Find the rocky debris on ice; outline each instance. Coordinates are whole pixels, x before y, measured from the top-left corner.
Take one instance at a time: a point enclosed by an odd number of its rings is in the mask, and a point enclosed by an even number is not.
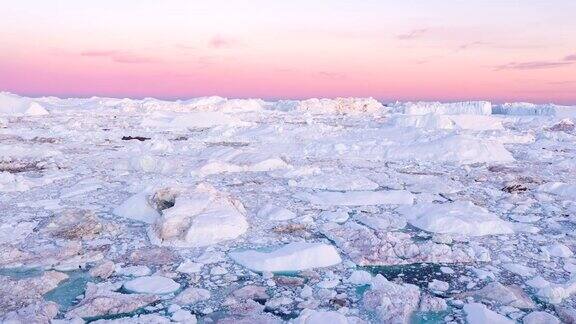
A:
[[[98,217],[91,210],[73,209],[66,209],[56,214],[41,230],[56,238],[62,238],[70,240],[90,240],[95,238],[105,229]]]
[[[408,323],[411,315],[418,307],[420,300],[420,290],[417,286],[409,284],[399,284],[389,281],[381,275],[376,275],[370,285],[370,289],[365,292],[362,302],[367,309],[376,313],[380,321],[387,323]]]
[[[241,202],[219,191],[207,184],[199,184],[194,191],[183,193],[176,198],[174,206],[163,210],[161,217],[151,226],[150,237],[155,244],[182,247],[203,247],[236,238],[246,232],[248,224],[245,218],[246,212]]]
[[[568,118],[566,118],[561,120],[557,123],[548,128],[547,129],[547,130],[555,132],[573,132],[576,127],[576,126],[572,120]]]
[[[410,224],[423,230],[434,233],[451,234],[456,234],[474,236],[494,235],[503,234],[513,234],[514,230],[513,225],[506,221],[502,220],[496,215],[481,207],[475,205],[469,201],[458,201],[440,204],[430,203],[418,204],[408,207],[402,207],[400,211],[407,219]]]
[[[297,198],[308,201],[312,204],[320,206],[354,206],[377,205],[393,204],[404,205],[411,205],[414,201],[414,196],[410,192],[403,190],[391,190],[387,191],[355,191],[339,192],[329,191],[310,193],[301,192],[296,195]]]
[[[520,309],[532,309],[536,308],[536,304],[532,300],[528,294],[520,287],[515,285],[507,286],[497,282],[491,282],[481,289],[476,291],[464,293],[463,292],[462,297],[471,296],[481,300],[486,300],[495,302],[500,305],[514,307]]]
[[[154,295],[142,294],[123,294],[115,291],[120,288],[121,284],[102,283],[98,284],[88,282],[84,296],[80,303],[66,314],[67,318],[81,317],[82,318],[103,316],[128,313],[157,301],[159,297]]]
[[[471,303],[464,305],[463,309],[466,314],[466,319],[469,324],[484,324],[488,323],[495,324],[514,324],[514,321],[489,309],[484,305],[480,303]]]
[[[180,288],[180,284],[169,278],[161,276],[143,276],[135,278],[123,284],[123,286],[126,290],[137,293],[152,294],[168,294],[176,291]]]
[[[162,266],[168,264],[172,264],[180,262],[181,258],[174,250],[167,247],[157,247],[146,246],[137,249],[133,251],[127,256],[128,262],[135,265],[158,266]]]
[[[238,263],[254,271],[262,272],[267,271],[273,272],[294,271],[298,271],[322,267],[328,267],[341,263],[341,259],[337,251],[333,246],[321,243],[294,242],[279,247],[269,252],[261,252],[256,250],[238,251],[230,253],[230,257]]]

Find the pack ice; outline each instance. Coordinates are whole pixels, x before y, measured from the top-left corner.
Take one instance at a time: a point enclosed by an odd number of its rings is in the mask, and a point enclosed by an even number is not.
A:
[[[522,103],[458,102],[399,102],[388,104],[369,98],[347,98],[267,101],[260,99],[229,99],[215,96],[173,101],[151,99],[23,97],[3,92],[0,99],[0,323],[328,323],[513,323],[573,323],[576,318],[576,179],[576,107]]]

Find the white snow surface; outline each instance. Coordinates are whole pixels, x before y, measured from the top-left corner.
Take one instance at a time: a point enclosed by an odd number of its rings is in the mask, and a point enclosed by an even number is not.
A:
[[[341,259],[338,253],[334,247],[326,244],[318,243],[294,242],[276,248],[269,252],[262,252],[255,250],[242,251],[230,253],[230,257],[238,263],[252,270],[261,272],[266,271],[274,272],[291,271],[297,271],[322,267],[329,267],[340,263]]]
[[[512,224],[501,219],[496,215],[481,207],[475,205],[471,202],[467,201],[458,201],[458,202],[439,204],[429,203],[419,204],[406,208],[402,208],[401,212],[408,220],[410,224],[421,229],[429,232],[447,234],[457,234],[473,236],[478,236],[502,234],[512,234],[514,231]]]
[[[466,319],[469,324],[484,324],[488,323],[497,324],[512,324],[516,322],[499,314],[489,309],[485,305],[478,303],[472,303],[464,305],[464,310],[466,314]]]
[[[143,276],[135,278],[125,283],[124,283],[123,287],[128,290],[136,293],[157,294],[166,294],[171,293],[179,289],[180,285],[172,279],[161,276]]]

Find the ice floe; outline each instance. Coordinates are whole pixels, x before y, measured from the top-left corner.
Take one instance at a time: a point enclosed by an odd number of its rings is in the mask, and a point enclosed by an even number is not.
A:
[[[257,251],[258,250],[239,251],[230,253],[230,257],[235,261],[244,266],[252,270],[261,272],[264,271],[278,272],[285,271],[297,271],[335,265],[340,263],[341,259],[338,253],[334,247],[330,245],[318,243],[294,242],[274,249],[269,252]]]

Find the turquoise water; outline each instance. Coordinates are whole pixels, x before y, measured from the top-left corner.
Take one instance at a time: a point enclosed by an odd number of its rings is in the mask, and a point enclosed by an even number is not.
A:
[[[54,289],[45,294],[44,299],[58,303],[61,311],[69,309],[79,301],[75,298],[84,293],[88,282],[92,280],[88,273],[80,271],[74,271],[72,272],[68,272],[69,278],[64,281]]]
[[[440,324],[444,323],[444,317],[448,315],[449,315],[449,311],[446,311],[442,312],[417,312],[413,314],[411,319],[410,322],[412,324]]]
[[[35,277],[42,275],[44,271],[43,270],[42,268],[33,268],[19,267],[17,268],[0,268],[0,275],[5,276],[11,277],[15,279],[21,279]]]

